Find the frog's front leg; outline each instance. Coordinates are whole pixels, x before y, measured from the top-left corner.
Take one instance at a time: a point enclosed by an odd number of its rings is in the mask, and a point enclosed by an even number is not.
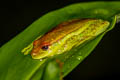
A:
[[[32,51],[33,47],[34,40],[33,42],[23,49],[22,50],[21,52],[25,55],[27,55]],[[40,36],[35,39],[35,40],[39,39],[41,36]]]
[[[23,49],[22,50],[21,52],[25,55],[28,55],[33,48],[33,41],[32,43]]]

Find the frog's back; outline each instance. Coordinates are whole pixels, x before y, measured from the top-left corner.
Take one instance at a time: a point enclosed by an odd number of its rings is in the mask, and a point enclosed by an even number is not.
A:
[[[43,36],[37,40],[35,41],[34,41],[33,45],[34,43],[34,48],[37,48],[38,46],[38,51],[42,46],[49,45],[50,45],[60,40],[65,37],[66,37],[66,35],[73,33],[71,32],[75,32],[75,31],[80,29],[80,31],[82,31],[88,27],[90,25],[94,23],[95,26],[95,23],[100,23],[98,22],[102,20],[96,19],[72,19],[74,20],[70,20],[66,22],[64,22],[60,24],[47,33]],[[35,53],[37,51],[36,49]]]
[[[83,26],[85,23],[86,22],[90,20],[90,19],[73,19],[75,20],[69,20],[71,21],[64,22],[60,24],[49,32],[44,35],[44,36],[39,39],[39,41],[43,43],[43,44],[46,43],[51,44],[58,41],[59,40],[72,32],[74,32],[74,31],[79,29],[79,28],[83,27]],[[95,20],[93,19],[91,19],[91,20]]]

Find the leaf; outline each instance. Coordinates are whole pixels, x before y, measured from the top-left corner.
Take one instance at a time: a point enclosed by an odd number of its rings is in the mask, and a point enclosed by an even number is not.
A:
[[[0,80],[27,80],[31,79],[33,80],[37,80],[42,79],[40,78],[44,76],[43,73],[45,68],[44,67],[45,62],[46,64],[47,59],[45,59],[42,61],[37,60],[33,60],[30,55],[24,56],[21,52],[22,49],[28,45],[33,41],[39,36],[42,35],[54,27],[58,24],[62,22],[66,21],[70,19],[77,18],[98,18],[106,20],[108,20],[111,24],[109,28],[110,29],[112,29],[114,26],[116,21],[116,19],[112,17],[120,12],[120,2],[116,2],[118,1],[114,2],[97,2],[81,3],[73,4],[63,8],[59,9],[55,11],[50,12],[46,14],[37,20],[26,29],[14,38],[8,42],[0,48]],[[70,71],[74,68],[84,59],[85,59],[96,46],[102,38],[105,33],[103,33],[93,40],[90,41],[82,46],[80,46],[75,49],[75,48],[68,52],[67,52],[64,54],[56,56],[56,58],[60,59],[64,63],[62,71],[63,72],[63,76],[67,75]]]
[[[49,61],[45,68],[45,71],[44,71],[42,80],[61,80],[60,71],[59,63],[55,63],[57,62],[54,60],[49,60]]]

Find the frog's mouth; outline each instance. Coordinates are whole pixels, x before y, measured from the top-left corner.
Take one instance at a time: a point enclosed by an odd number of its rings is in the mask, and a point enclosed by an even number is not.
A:
[[[32,53],[31,55],[33,59],[42,59],[47,57],[51,54],[47,52],[49,51],[45,51],[41,50],[37,53]]]

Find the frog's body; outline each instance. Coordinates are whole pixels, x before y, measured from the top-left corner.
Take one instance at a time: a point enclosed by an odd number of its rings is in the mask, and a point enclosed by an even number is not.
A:
[[[78,46],[84,42],[88,40],[92,39],[98,35],[103,32],[108,28],[109,24],[109,22],[108,21],[104,21],[100,19],[75,19],[73,20],[69,20],[71,21],[64,22],[60,24],[49,32],[45,34],[45,35],[38,39],[33,42],[33,46],[31,54],[34,60],[35,59],[41,59],[47,57],[52,56],[56,54],[60,54],[71,49],[74,46]]]

